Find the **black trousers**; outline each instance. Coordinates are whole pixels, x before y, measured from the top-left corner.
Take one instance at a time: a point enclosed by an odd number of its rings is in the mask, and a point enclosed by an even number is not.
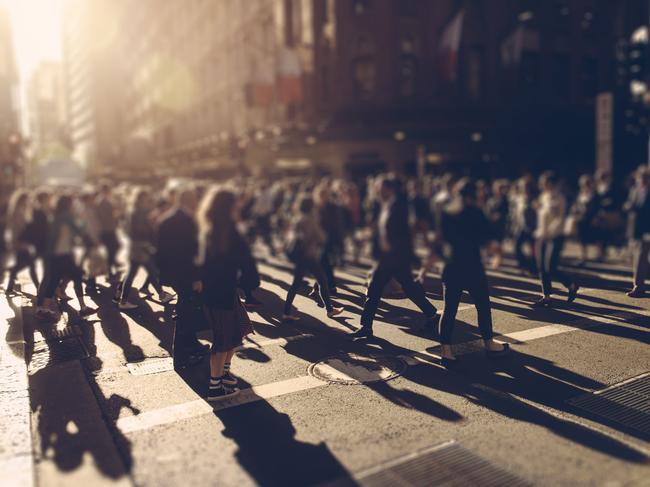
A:
[[[105,231],[100,234],[100,239],[101,243],[105,246],[107,254],[107,259],[109,270],[109,275],[113,272],[117,265],[116,259],[119,248],[119,242],[117,236],[116,231]]]
[[[26,249],[21,249],[16,252],[14,266],[9,271],[9,278],[7,286],[7,291],[10,292],[13,290],[18,273],[28,267],[30,278],[38,290],[39,282],[36,271],[35,262],[36,258]]]
[[[147,279],[152,283],[159,295],[163,292],[162,287],[159,282],[157,269],[152,262],[141,263],[141,262],[130,261],[128,270],[126,275],[119,287],[119,297],[121,301],[127,301],[134,280],[140,268],[144,267],[148,275]]]
[[[436,315],[437,310],[427,299],[422,285],[414,280],[409,261],[405,260],[398,260],[386,258],[380,260],[372,273],[363,310],[361,317],[361,323],[362,327],[371,328],[373,323],[377,308],[381,300],[384,289],[388,282],[393,278],[400,283],[406,295],[429,319]]]
[[[516,237],[515,242],[515,254],[519,267],[533,274],[537,274],[537,268],[534,256],[529,256],[524,253],[523,248],[527,242],[530,246],[534,254],[535,250],[535,243],[532,235],[528,232],[521,231]]]
[[[487,278],[483,269],[474,271],[464,271],[458,270],[445,275],[443,279],[444,309],[440,324],[440,344],[451,344],[453,331],[458,308],[463,291],[468,291],[474,302],[477,312],[479,329],[483,339],[488,340],[493,337],[493,328]]]
[[[284,307],[284,314],[291,314],[292,304],[306,274],[309,273],[315,277],[318,284],[321,298],[328,312],[332,310],[331,298],[325,273],[319,261],[312,259],[303,259],[297,262],[294,271],[292,283],[288,291]]]
[[[45,263],[45,273],[39,289],[37,300],[37,304],[41,305],[44,299],[49,299],[53,298],[57,288],[63,278],[72,279],[76,296],[79,297],[83,296],[82,282],[83,276],[82,270],[76,263],[72,254],[62,255],[50,256]]]
[[[196,331],[198,327],[194,320],[203,319],[203,315],[195,310],[196,307],[194,302],[195,296],[191,280],[185,279],[179,279],[175,280],[171,280],[169,284],[177,295],[176,316],[172,347],[172,355],[174,359],[183,358],[198,346],[196,335]]]
[[[558,269],[559,260],[564,244],[564,237],[560,236],[553,239],[545,240],[538,240],[536,244],[536,249],[537,265],[542,285],[542,291],[545,296],[551,296],[553,289],[552,285],[553,281],[558,281],[568,288],[572,285],[572,280],[565,274]]]

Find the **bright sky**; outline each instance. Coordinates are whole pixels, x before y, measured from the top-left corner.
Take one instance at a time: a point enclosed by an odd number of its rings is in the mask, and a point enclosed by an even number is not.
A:
[[[14,47],[22,84],[26,83],[31,72],[42,60],[61,60],[61,29],[63,5],[65,0],[0,0],[0,5],[8,10],[11,18],[14,37]]]

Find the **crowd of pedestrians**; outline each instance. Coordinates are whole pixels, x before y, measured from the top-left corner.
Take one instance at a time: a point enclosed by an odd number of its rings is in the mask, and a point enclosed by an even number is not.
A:
[[[335,269],[346,261],[357,262],[368,255],[374,260],[358,330],[351,334],[353,339],[372,339],[374,315],[387,288],[404,294],[423,312],[425,328],[441,345],[441,364],[450,368],[457,362],[452,348],[455,319],[462,293],[468,291],[477,309],[478,324],[489,358],[508,354],[508,346],[494,341],[489,290],[484,263],[489,256],[494,266],[500,265],[504,244],[509,242],[521,272],[539,277],[541,294],[532,307],[553,307],[554,280],[564,285],[569,304],[579,297],[579,283],[558,268],[567,238],[578,242],[581,261],[606,259],[610,253],[631,251],[634,279],[628,297],[645,297],[650,247],[650,168],[642,166],[620,187],[605,172],[582,176],[575,189],[549,171],[534,179],[483,181],[449,175],[405,180],[389,173],[370,177],[362,184],[328,178],[317,180],[290,178],[270,182],[241,178],[211,186],[201,182],[179,182],[156,192],[147,187],[103,184],[82,190],[60,189],[17,190],[1,213],[3,267],[6,271],[5,294],[18,293],[17,274],[26,270],[37,290],[35,318],[49,323],[58,320],[68,284],[72,284],[82,318],[98,312],[86,302],[100,291],[97,278],[105,279],[116,307],[123,313],[138,307],[131,299],[135,277],[143,270],[147,279],[137,291],[148,297],[152,287],[158,302],[168,305],[176,298],[173,355],[176,367],[194,365],[210,352],[209,401],[237,394],[237,380],[230,370],[234,351],[254,329],[246,312],[264,305],[254,295],[261,282],[253,249],[257,247],[288,261],[293,272],[280,320],[293,323],[301,320],[293,303],[297,293],[305,291],[331,318],[343,314]],[[441,317],[426,295],[422,278],[440,262],[445,307]],[[213,331],[213,345],[207,348],[196,338],[194,322],[204,320]]]

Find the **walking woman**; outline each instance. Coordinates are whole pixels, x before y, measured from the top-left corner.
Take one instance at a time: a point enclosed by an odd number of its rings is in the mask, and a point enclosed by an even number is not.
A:
[[[306,273],[310,273],[316,278],[321,299],[326,309],[328,317],[333,317],[342,313],[343,309],[339,307],[334,307],[331,300],[330,290],[325,272],[320,261],[323,252],[326,236],[320,225],[318,217],[314,209],[314,202],[311,197],[303,196],[297,200],[297,214],[292,225],[292,237],[288,240],[292,241],[290,252],[290,259],[294,261],[295,265],[292,283],[288,291],[284,307],[283,321],[298,321],[300,318],[292,314],[292,307],[293,301]]]
[[[240,346],[244,337],[253,332],[252,325],[238,295],[238,277],[250,268],[246,251],[248,247],[237,229],[234,216],[236,198],[234,192],[224,188],[214,188],[204,197],[199,213],[199,257],[201,282],[194,284],[194,289],[202,291],[205,315],[213,330],[213,342],[210,357],[210,371],[211,375],[207,401],[216,401],[238,394],[237,379],[230,373],[231,361],[236,347]]]
[[[441,220],[441,234],[438,241],[446,248],[444,269],[442,275],[444,295],[444,309],[440,324],[441,364],[447,368],[457,364],[452,348],[452,334],[459,304],[464,290],[468,291],[474,301],[477,311],[479,328],[488,357],[496,357],[507,354],[509,348],[508,344],[502,344],[493,340],[493,327],[487,278],[481,258],[481,247],[493,241],[495,250],[499,250],[498,242],[500,229],[496,229],[477,205],[477,185],[472,181],[466,178],[458,182],[455,192],[460,197],[443,212]]]
[[[87,316],[97,311],[89,307],[85,303],[82,285],[83,274],[81,268],[77,265],[74,255],[76,241],[79,237],[91,246],[91,241],[87,236],[82,226],[77,220],[73,212],[73,197],[63,193],[58,199],[55,206],[54,213],[48,236],[48,245],[45,256],[45,276],[37,297],[37,318],[42,319],[54,318],[57,314],[51,309],[57,288],[61,282],[72,280],[76,297],[79,303],[81,316]]]
[[[132,202],[129,221],[129,236],[131,241],[129,257],[129,265],[127,274],[118,289],[118,293],[115,298],[120,310],[130,310],[138,307],[134,304],[129,302],[128,298],[134,280],[140,268],[144,267],[158,294],[160,302],[165,304],[173,299],[173,295],[165,292],[159,282],[158,271],[154,262],[155,246],[155,229],[151,214],[153,207],[153,201],[149,192],[141,188],[137,188],[132,195]]]
[[[543,296],[531,306],[536,307],[548,307],[552,306],[551,296],[553,292],[552,284],[554,280],[560,282],[567,288],[568,294],[567,302],[572,302],[576,299],[579,287],[565,274],[558,269],[559,260],[564,244],[564,234],[566,210],[566,200],[564,196],[558,189],[558,182],[554,172],[547,171],[540,176],[539,183],[541,192],[538,203],[537,216],[537,228],[535,232],[537,264],[540,276]]]
[[[34,233],[34,228],[31,224],[31,218],[29,208],[29,193],[22,190],[17,190],[12,196],[9,202],[7,217],[7,241],[9,250],[13,251],[14,259],[14,264],[9,270],[9,277],[6,289],[6,294],[13,294],[15,283],[18,273],[23,269],[28,268],[31,279],[38,290],[39,283],[35,267],[36,248],[30,242],[31,238],[30,234]]]

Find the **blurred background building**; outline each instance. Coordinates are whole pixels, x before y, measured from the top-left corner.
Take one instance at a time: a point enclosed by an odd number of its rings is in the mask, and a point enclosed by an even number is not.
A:
[[[119,41],[122,37],[120,30],[121,16],[126,13],[124,0],[71,0],[67,3],[63,19],[63,77],[65,89],[65,108],[68,136],[74,159],[84,168],[92,173],[114,164],[119,157],[119,149],[122,138],[123,79],[121,73],[122,46]]]
[[[11,25],[7,12],[0,7],[0,191],[13,187],[22,177],[22,152],[23,142],[19,126],[19,112],[18,79],[13,44]]]
[[[612,156],[615,168],[626,168],[647,160],[647,117],[629,98],[629,83],[639,62],[629,37],[648,22],[648,0],[331,0],[109,1],[77,2],[65,21],[65,69],[69,131],[77,158],[100,174],[128,170],[145,176],[155,174],[305,173],[332,172],[357,177],[382,168],[409,172],[454,170],[496,175],[555,167],[570,173],[593,169],[596,153],[597,94],[612,94]]]
[[[63,152],[62,146],[67,143],[65,111],[65,99],[61,64],[54,62],[41,62],[30,78],[27,89],[27,110],[30,138],[30,147],[38,159],[51,157]]]

